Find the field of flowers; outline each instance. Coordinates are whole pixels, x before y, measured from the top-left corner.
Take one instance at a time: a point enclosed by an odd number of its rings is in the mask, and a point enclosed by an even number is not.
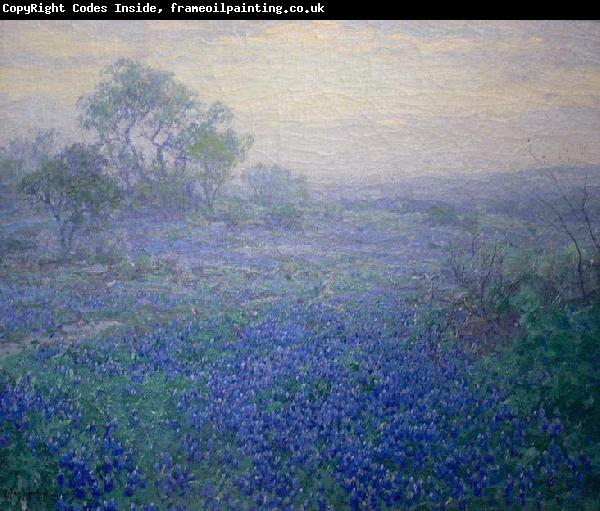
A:
[[[358,230],[356,217],[329,224],[318,218],[316,226],[301,233],[279,232],[248,226],[234,230],[221,226],[195,226],[185,222],[123,221],[112,226],[117,242],[109,239],[101,249],[112,254],[113,260],[99,264],[92,259],[98,254],[84,254],[89,260],[61,261],[43,262],[50,249],[44,245],[14,252],[15,260],[0,261],[0,353],[17,351],[34,339],[41,343],[63,337],[87,337],[98,330],[95,326],[109,321],[119,325],[162,323],[173,318],[200,315],[207,317],[234,304],[248,310],[262,308],[259,304],[290,298],[311,300],[320,296],[350,293],[389,281],[389,277],[407,272],[405,251],[415,257],[423,251],[423,241],[414,236],[408,240],[406,223],[398,225],[394,217],[381,226],[381,218],[370,219],[366,217]],[[31,223],[15,218],[0,225],[0,240],[25,238]]]
[[[570,449],[563,426],[542,410],[526,417],[511,408],[502,390],[469,359],[450,349],[438,349],[411,334],[413,313],[391,296],[368,296],[361,301],[279,305],[252,322],[224,316],[207,321],[174,321],[146,334],[124,332],[78,344],[45,346],[10,359],[0,374],[0,444],[2,509],[50,509],[86,511],[349,509],[582,509],[581,491],[591,462],[586,454]]]
[[[432,221],[427,214],[402,210],[393,205],[356,203],[330,210],[314,206],[302,231],[276,230],[250,224],[232,228],[217,222],[204,226],[189,221],[119,220],[112,226],[115,240],[99,238],[100,250],[92,247],[68,260],[56,260],[43,242],[44,226],[18,219],[2,223],[1,239],[28,240],[0,259],[0,511],[58,511],[467,510],[597,510],[598,453],[585,442],[591,439],[594,388],[571,394],[572,383],[543,387],[552,376],[546,358],[520,379],[519,366],[470,354],[432,334],[427,322],[434,309],[425,292],[443,261],[445,246],[463,232],[456,226]],[[556,325],[531,330],[548,349],[538,352],[549,358],[580,345],[577,372],[565,365],[556,378],[583,376],[593,383],[593,361],[583,368],[580,361],[595,357],[592,336],[577,333],[594,325],[592,313],[580,317],[557,315]],[[540,405],[546,388],[561,390],[549,403],[568,399],[571,415]],[[527,384],[536,389],[527,400]]]

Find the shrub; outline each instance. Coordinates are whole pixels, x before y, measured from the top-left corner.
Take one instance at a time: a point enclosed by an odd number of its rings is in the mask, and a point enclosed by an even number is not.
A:
[[[308,193],[307,191],[306,180],[303,176],[295,175],[288,169],[277,166],[278,165],[267,166],[263,164],[259,164],[243,174],[243,178],[251,190],[253,200],[258,204],[268,207],[278,205],[299,204],[307,198]]]
[[[587,264],[593,250],[583,243],[570,243],[562,247],[538,249],[521,247],[475,233],[467,243],[453,245],[443,270],[445,289],[435,290],[437,299],[428,308],[439,307],[423,327],[435,332],[437,341],[442,338],[454,340],[447,332],[460,332],[456,339],[461,341],[460,331],[479,329],[474,337],[480,344],[485,341],[488,354],[480,358],[482,374],[493,375],[506,398],[506,403],[515,406],[522,413],[539,420],[541,433],[558,428],[569,431],[565,445],[585,453],[582,458],[593,467],[600,467],[600,381],[596,373],[600,359],[600,303],[593,294],[597,286],[594,263]],[[600,471],[596,468],[585,474],[585,496],[591,503],[600,491]],[[441,303],[444,311],[439,313]]]
[[[305,177],[293,173],[288,169],[273,165],[269,166],[262,164],[258,164],[243,175],[243,179],[250,189],[253,202],[265,209],[263,218],[266,225],[272,228],[297,229],[302,228],[303,216],[300,206],[308,198],[308,194]]]
[[[127,241],[121,237],[115,237],[113,233],[110,237],[105,235],[99,235],[91,237],[81,250],[83,258],[91,263],[109,266],[117,266],[123,263],[127,258]]]
[[[205,215],[200,212],[196,210],[193,210],[188,212],[186,216],[186,221],[188,225],[196,227],[208,227],[209,223]]]
[[[515,261],[522,257],[526,257],[524,252],[518,253],[505,244],[497,240],[487,240],[475,235],[468,246],[461,247],[456,245],[452,247],[445,265],[443,272],[456,286],[447,293],[446,299],[471,315],[488,321],[496,319],[499,315],[506,312],[510,297],[529,276],[527,271],[532,268],[516,265]]]
[[[190,187],[190,182],[182,178],[170,178],[168,179],[153,181],[145,181],[138,183],[135,189],[133,204],[137,209],[149,209],[160,212],[167,218],[176,215],[183,215],[187,212],[195,207],[195,202],[194,195]]]
[[[303,221],[303,213],[296,205],[288,203],[289,204],[275,205],[270,207],[265,215],[265,221],[266,225],[272,228],[295,229],[301,229]]]
[[[54,152],[56,133],[52,130],[39,129],[25,137],[12,138],[5,146],[0,147],[0,205],[12,207],[17,205],[19,183],[24,176],[37,170],[40,164],[51,156]]]
[[[218,217],[226,223],[228,227],[237,227],[244,223],[249,217],[250,210],[244,202],[237,198],[232,197],[224,200],[220,205],[217,214]]]
[[[430,208],[427,212],[428,217],[430,221],[433,225],[454,225],[459,223],[459,218],[458,214],[452,206],[438,205]]]
[[[115,183],[105,173],[107,162],[100,154],[96,147],[79,144],[73,144],[62,151],[59,155],[43,162],[38,170],[24,177],[19,186],[22,193],[31,197],[45,208],[57,222],[61,246],[67,250],[71,249],[75,233],[86,228],[92,228],[107,217],[120,201],[120,193]]]
[[[597,369],[600,358],[600,303],[578,306],[559,304],[543,305],[543,300],[533,288],[525,287],[513,298],[513,303],[519,310],[524,333],[513,341],[506,350],[495,353],[484,362],[485,370],[493,371],[506,390],[512,402],[527,414],[539,414],[541,409],[550,416],[558,417],[570,433],[569,443],[575,448],[582,449],[592,457],[592,466],[597,468],[587,476],[589,480],[587,486],[595,496],[600,493],[600,409],[600,382]]]
[[[600,304],[596,303],[585,307],[560,305],[542,306],[542,302],[537,293],[530,288],[524,288],[514,300],[521,313],[521,321],[526,328],[526,333],[513,344],[507,354],[513,363],[516,374],[520,375],[519,384],[530,393],[535,388],[534,396],[546,409],[559,411],[600,439],[600,408],[596,405],[600,399],[600,382],[597,377],[597,365],[600,359]]]

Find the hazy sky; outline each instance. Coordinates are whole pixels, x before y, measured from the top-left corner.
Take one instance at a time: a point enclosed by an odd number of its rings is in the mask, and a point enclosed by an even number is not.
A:
[[[238,129],[256,135],[250,161],[278,162],[305,173],[321,176],[383,174],[412,171],[495,170],[537,166],[524,140],[531,138],[531,153],[551,163],[600,163],[600,24],[593,22],[374,22],[138,21],[0,21],[0,102],[1,142],[32,127],[55,127],[72,138],[77,123],[76,98],[91,91],[101,78],[101,69],[123,56],[132,57],[159,68],[172,71],[178,79],[195,89],[206,103],[221,99],[234,110]]]

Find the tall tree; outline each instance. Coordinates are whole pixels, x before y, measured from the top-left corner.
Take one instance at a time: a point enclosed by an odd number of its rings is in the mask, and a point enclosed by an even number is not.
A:
[[[107,78],[99,84],[91,94],[78,100],[81,111],[80,121],[83,127],[97,132],[101,146],[116,168],[124,190],[129,194],[133,192],[135,185],[140,179],[157,180],[184,173],[187,161],[187,148],[198,131],[222,122],[230,113],[220,103],[203,110],[197,101],[195,93],[174,79],[172,73],[155,69],[130,59],[121,59],[103,71]]]

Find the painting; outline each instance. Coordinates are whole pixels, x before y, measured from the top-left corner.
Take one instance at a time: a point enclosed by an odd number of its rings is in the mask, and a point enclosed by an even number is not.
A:
[[[141,20],[2,20],[0,28],[0,509],[27,511],[188,511],[597,510],[600,506],[600,23],[589,21],[512,21],[170,20],[157,18]]]

